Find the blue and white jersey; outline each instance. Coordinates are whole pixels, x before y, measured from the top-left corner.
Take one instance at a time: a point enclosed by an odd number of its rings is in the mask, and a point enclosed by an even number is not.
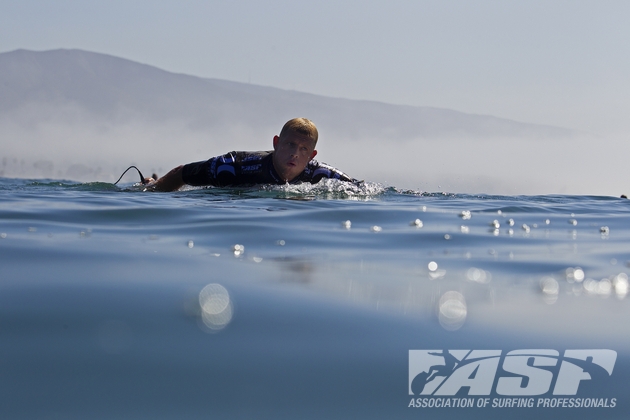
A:
[[[203,186],[207,185],[218,186],[250,185],[257,184],[283,184],[287,183],[276,172],[273,165],[273,151],[258,151],[254,152],[234,151],[223,155],[211,158],[207,160],[188,164],[183,167],[183,179],[186,184],[196,186]],[[360,182],[333,167],[312,159],[307,165],[303,172],[289,183],[293,184],[307,182],[314,184],[325,178],[355,183]]]

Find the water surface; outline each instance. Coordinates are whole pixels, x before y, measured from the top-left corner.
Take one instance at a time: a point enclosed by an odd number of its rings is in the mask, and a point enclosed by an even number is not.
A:
[[[600,196],[497,196],[409,191],[368,183],[358,187],[329,180],[317,185],[243,188],[201,188],[169,193],[144,192],[141,186],[0,178],[0,387],[4,396],[1,410],[7,418],[419,418],[429,412],[434,419],[470,416],[503,418],[509,409],[409,409],[409,349],[434,349],[613,349],[619,355],[611,377],[581,382],[579,396],[617,398],[615,409],[513,409],[508,415],[523,418],[569,415],[581,418],[626,418],[630,413],[628,397],[628,262],[630,258],[630,203],[624,199]]]

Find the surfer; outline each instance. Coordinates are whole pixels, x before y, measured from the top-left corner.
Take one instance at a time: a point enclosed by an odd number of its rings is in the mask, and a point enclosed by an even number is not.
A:
[[[185,185],[198,186],[230,186],[260,184],[277,184],[310,182],[314,184],[325,178],[335,179],[355,183],[359,182],[333,167],[313,160],[317,153],[316,146],[318,138],[318,132],[314,123],[306,118],[294,118],[286,123],[279,134],[273,137],[273,150],[252,152],[235,151],[203,161],[180,165],[158,179],[150,178],[145,179],[147,189],[159,191],[174,191]]]

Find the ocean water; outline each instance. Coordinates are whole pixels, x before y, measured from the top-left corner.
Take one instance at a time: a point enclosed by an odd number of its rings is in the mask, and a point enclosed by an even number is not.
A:
[[[474,418],[628,418],[630,414],[629,305],[630,201],[600,196],[496,196],[410,191],[368,183],[359,187],[332,181],[311,185],[244,188],[200,188],[170,193],[145,192],[139,185],[0,178],[0,417],[10,419],[133,419],[267,418],[271,419]],[[455,355],[457,369],[449,364],[447,354]]]

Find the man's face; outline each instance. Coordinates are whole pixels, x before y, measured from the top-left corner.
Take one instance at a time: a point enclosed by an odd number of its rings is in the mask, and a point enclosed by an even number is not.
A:
[[[315,144],[314,140],[307,136],[296,133],[292,133],[282,139],[277,136],[274,137],[273,142],[274,149],[273,164],[276,171],[285,181],[291,181],[303,171],[310,160],[314,158],[318,151],[314,150]]]

